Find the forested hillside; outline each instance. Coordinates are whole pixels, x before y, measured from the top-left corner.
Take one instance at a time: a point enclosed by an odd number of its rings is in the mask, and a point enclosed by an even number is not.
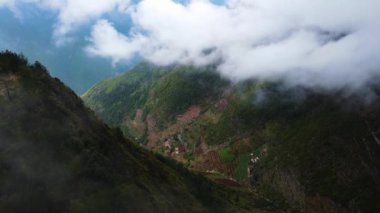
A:
[[[58,80],[50,77],[46,69],[39,63],[29,64],[24,57],[10,52],[1,52],[0,57],[0,212],[245,212],[271,210],[273,206],[249,191],[230,190],[216,185],[201,176],[192,173],[175,162],[146,151],[126,140],[118,129],[109,128],[84,106],[81,99],[71,90]]]
[[[230,178],[245,187],[254,189],[260,194],[276,201],[278,206],[298,211],[317,212],[351,211],[376,212],[380,210],[378,202],[380,198],[380,102],[377,83],[368,88],[372,93],[371,98],[360,92],[348,92],[344,89],[338,90],[321,90],[298,87],[288,87],[280,82],[263,82],[255,80],[233,83],[225,80],[216,73],[214,67],[199,68],[179,66],[157,67],[143,62],[124,75],[101,82],[90,89],[83,97],[85,104],[95,111],[97,115],[111,125],[120,127],[126,136],[154,151],[172,158],[220,183]]]

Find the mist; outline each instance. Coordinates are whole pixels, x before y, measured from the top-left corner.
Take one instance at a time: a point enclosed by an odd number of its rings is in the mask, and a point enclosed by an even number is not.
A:
[[[193,0],[185,4],[170,0],[144,0],[129,7],[127,12],[132,18],[133,27],[128,34],[120,33],[109,20],[100,19],[93,27],[86,50],[89,54],[112,59],[114,63],[131,59],[136,55],[155,64],[164,66],[173,64],[201,66],[217,63],[218,70],[222,75],[234,81],[239,81],[253,78],[263,80],[285,80],[289,86],[302,86],[327,89],[348,88],[352,90],[360,89],[366,86],[368,82],[380,73],[380,42],[376,39],[380,37],[380,1],[372,0],[357,1],[331,0],[308,1],[302,0],[227,0],[224,5],[217,5],[205,0]]]

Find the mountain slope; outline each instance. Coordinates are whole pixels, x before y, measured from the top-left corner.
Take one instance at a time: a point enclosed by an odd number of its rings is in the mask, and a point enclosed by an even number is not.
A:
[[[150,153],[125,140],[118,130],[109,128],[94,116],[74,93],[57,79],[51,78],[44,67],[37,62],[30,66],[22,56],[3,51],[0,56],[0,212],[7,212],[234,212],[255,211],[255,205],[268,205],[262,202],[256,202],[253,193],[227,190],[213,184],[201,177],[191,173],[179,165],[161,157],[157,157]]]
[[[380,97],[375,86],[371,103],[367,102],[359,95],[348,95],[341,91],[320,91],[301,88],[286,88],[279,82],[260,82],[252,80],[235,84],[225,81],[214,72],[212,67],[202,69],[176,66],[163,68],[151,66],[146,70],[140,66],[121,76],[97,84],[83,96],[84,102],[109,124],[121,127],[125,135],[145,145],[152,150],[171,157],[204,174],[219,182],[231,177],[275,201],[281,207],[298,211],[315,212],[353,211],[374,212],[380,211],[380,206],[377,201],[380,197],[380,144],[379,140],[380,118]],[[143,78],[133,85],[134,90],[124,91],[125,84],[116,85],[115,82],[126,82],[138,73],[149,73],[150,78]],[[108,122],[109,114],[99,108],[106,109],[116,103],[122,107],[113,107],[112,113],[120,113],[117,122]],[[143,87],[145,91],[142,96],[136,95]],[[109,103],[109,97],[124,97],[114,99]],[[128,108],[129,104],[135,107]]]

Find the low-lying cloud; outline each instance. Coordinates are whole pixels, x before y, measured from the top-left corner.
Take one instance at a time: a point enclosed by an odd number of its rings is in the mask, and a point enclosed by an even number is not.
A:
[[[132,17],[133,27],[129,34],[121,34],[108,20],[99,20],[94,26],[89,40],[91,44],[85,49],[91,54],[111,58],[116,62],[122,60],[129,60],[137,55],[158,65],[180,64],[201,66],[218,63],[218,70],[225,76],[235,80],[254,78],[269,80],[284,78],[291,84],[333,88],[345,86],[360,87],[380,72],[380,9],[380,0],[320,0],[316,1],[300,0],[227,0],[225,5],[216,5],[207,0],[193,0],[185,5],[172,0],[144,0],[128,8],[128,14]]]
[[[345,86],[360,88],[380,73],[380,7],[380,0],[320,0],[316,1],[302,0],[226,0],[225,4],[217,5],[208,0],[144,0],[140,1],[120,0],[99,0],[95,2],[88,0],[0,0],[0,7],[9,7],[16,16],[23,16],[17,5],[33,4],[45,10],[56,11],[56,23],[53,27],[52,37],[57,45],[63,45],[75,35],[74,31],[80,27],[96,22],[88,38],[89,44],[85,49],[89,54],[112,59],[114,63],[125,60],[131,60],[137,56],[159,65],[179,64],[200,66],[217,63],[219,73],[233,80],[242,80],[252,78],[267,80],[285,79],[292,85],[317,86],[327,88],[339,88]],[[112,13],[125,14],[126,26],[133,25],[128,34],[118,31],[109,20],[104,19],[105,15]],[[128,22],[130,15],[132,23]]]

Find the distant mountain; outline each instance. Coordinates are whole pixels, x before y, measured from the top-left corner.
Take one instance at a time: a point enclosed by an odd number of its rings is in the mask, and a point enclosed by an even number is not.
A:
[[[100,82],[91,88],[83,97],[85,104],[95,111],[98,116],[111,126],[120,127],[126,136],[154,151],[166,155],[207,176],[219,183],[226,185],[225,180],[231,178],[246,186],[255,190],[261,195],[271,199],[281,208],[307,212],[339,212],[343,211],[372,212],[380,212],[380,131],[380,101],[379,90],[374,87],[371,101],[366,100],[358,94],[349,95],[343,91],[320,91],[303,88],[287,88],[280,82],[261,82],[253,80],[237,83],[233,83],[223,79],[215,71],[214,67],[199,68],[178,66],[156,67],[147,63],[143,63],[121,76]]]
[[[57,79],[51,78],[44,67],[39,63],[29,64],[24,57],[8,52],[1,52],[0,57],[0,212],[244,212],[261,211],[258,207],[265,209],[269,205],[267,201],[256,199],[256,195],[248,191],[226,189],[216,185],[199,175],[193,174],[175,162],[146,151],[125,139],[119,130],[110,128],[97,119],[91,111],[84,107],[81,99]]]

